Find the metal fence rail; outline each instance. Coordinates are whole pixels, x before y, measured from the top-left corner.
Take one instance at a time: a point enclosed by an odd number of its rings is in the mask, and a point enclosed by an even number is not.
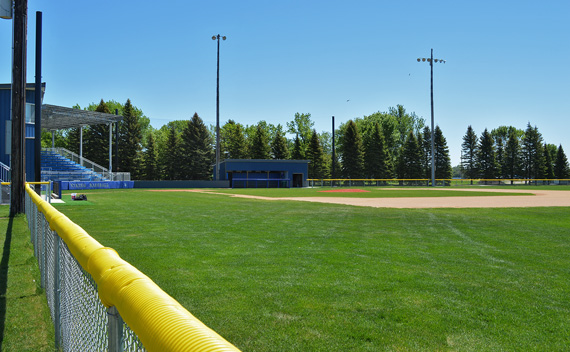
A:
[[[84,270],[73,256],[68,247],[61,239],[56,232],[51,229],[45,218],[27,192],[26,197],[26,213],[31,235],[31,239],[39,266],[41,275],[41,285],[45,290],[50,311],[55,330],[56,344],[56,349],[60,348],[64,351],[144,351],[145,349],[137,336],[122,320],[114,307],[106,308],[101,302],[98,296],[97,286],[91,275]],[[111,339],[121,342],[119,346],[111,346]],[[117,329],[117,324],[122,329]],[[110,329],[111,325],[116,327]]]
[[[240,351],[202,323],[135,268],[120,258],[114,250],[102,246],[35,193],[30,186],[26,184],[26,214],[36,257],[41,271],[41,284],[45,291],[55,330],[56,350],[75,351]]]
[[[430,186],[430,179],[307,179],[309,187],[323,187],[372,186]],[[474,185],[570,185],[570,179],[435,179],[436,186],[451,186]]]

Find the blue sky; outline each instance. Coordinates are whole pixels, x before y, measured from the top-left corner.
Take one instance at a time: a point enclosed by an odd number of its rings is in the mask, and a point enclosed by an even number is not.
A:
[[[230,118],[244,124],[254,124],[261,120],[276,124],[291,121],[296,112],[310,113],[318,131],[330,131],[333,114],[338,124],[401,104],[409,111],[430,121],[429,64],[416,62],[417,57],[428,57],[433,47],[435,56],[448,62],[434,66],[435,120],[447,139],[454,165],[459,163],[461,139],[470,124],[479,135],[485,129],[509,124],[524,130],[528,122],[538,127],[546,142],[562,146],[570,154],[570,2],[566,1],[309,1],[111,1],[29,0],[28,47],[28,82],[34,82],[35,11],[43,11],[43,81],[48,82],[44,103],[66,106],[87,105],[102,99],[123,102],[128,98],[149,117],[156,129],[172,120],[189,119],[196,111],[207,124],[215,124],[216,64],[216,42],[210,38],[217,33],[228,37],[221,45],[220,72],[220,119],[222,124]],[[12,23],[0,19],[0,83],[9,83],[11,78]]]

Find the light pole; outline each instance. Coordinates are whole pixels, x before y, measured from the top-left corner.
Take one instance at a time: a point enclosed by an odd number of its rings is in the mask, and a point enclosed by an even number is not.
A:
[[[219,113],[219,68],[220,38],[225,41],[227,36],[221,36],[219,34],[212,36],[212,40],[217,40],[217,78],[216,101],[216,173],[215,180],[219,182],[219,177],[220,171],[219,173],[220,157],[220,136]]]
[[[433,63],[445,63],[445,60],[437,59],[433,59],[433,49],[431,49],[431,54],[430,58],[418,58],[417,61],[422,62],[428,61],[430,65],[431,78],[430,82],[431,100],[431,183],[432,187],[435,187],[435,164],[434,141],[434,113],[433,90]]]

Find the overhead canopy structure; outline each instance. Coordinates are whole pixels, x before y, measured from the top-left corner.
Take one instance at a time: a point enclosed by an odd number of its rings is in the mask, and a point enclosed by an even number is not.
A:
[[[49,130],[56,130],[72,128],[78,128],[82,126],[104,124],[114,123],[122,120],[123,116],[104,113],[71,108],[45,104],[43,104],[42,107],[42,119],[41,117],[42,128]]]

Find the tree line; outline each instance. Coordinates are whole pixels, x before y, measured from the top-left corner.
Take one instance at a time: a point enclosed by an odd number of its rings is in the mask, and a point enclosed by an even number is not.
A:
[[[425,120],[412,113],[408,113],[401,104],[384,111],[346,121],[335,130],[336,154],[332,152],[333,141],[331,132],[316,132],[310,113],[296,113],[291,121],[276,125],[262,121],[252,125],[245,125],[230,119],[220,129],[220,159],[282,159],[309,160],[309,178],[393,179],[431,179],[431,129],[425,125]],[[212,178],[215,159],[215,126],[206,126],[196,112],[191,119],[171,121],[157,129],[153,128],[148,117],[129,100],[124,104],[101,100],[99,104],[91,104],[83,109],[108,113],[118,112],[124,119],[119,123],[118,164],[113,160],[113,172],[130,172],[132,179],[161,180],[207,180]],[[560,169],[557,152],[552,153],[552,145],[542,146],[542,140],[536,128],[529,132],[501,127],[478,139],[469,126],[469,148],[465,136],[462,148],[462,171],[464,177],[477,178],[484,176],[501,177],[508,171],[514,148],[517,166],[512,168],[512,175],[519,175],[528,169],[522,161],[528,156],[542,155],[540,170],[548,171],[544,150],[548,150],[553,175],[565,174],[553,172],[556,167]],[[104,167],[108,166],[109,149],[109,125],[94,125],[83,128],[83,156]],[[440,126],[435,126],[434,134],[435,179],[448,179],[453,176],[447,143]],[[79,153],[79,129],[56,131],[55,145]],[[524,136],[538,134],[538,139],[532,146],[524,144]],[[42,141],[45,148],[51,146],[51,135],[45,131]],[[517,137],[518,148],[509,139],[512,129]],[[532,161],[532,176],[540,168]]]
[[[541,134],[536,126],[532,126],[529,121],[525,130],[518,129],[512,126],[501,126],[490,131],[486,128],[478,138],[471,125],[468,127],[461,146],[461,170],[464,178],[474,179],[478,178],[487,179],[494,179],[498,178],[507,179],[569,179],[570,171],[567,158],[561,144],[557,148],[557,145],[545,143]]]

